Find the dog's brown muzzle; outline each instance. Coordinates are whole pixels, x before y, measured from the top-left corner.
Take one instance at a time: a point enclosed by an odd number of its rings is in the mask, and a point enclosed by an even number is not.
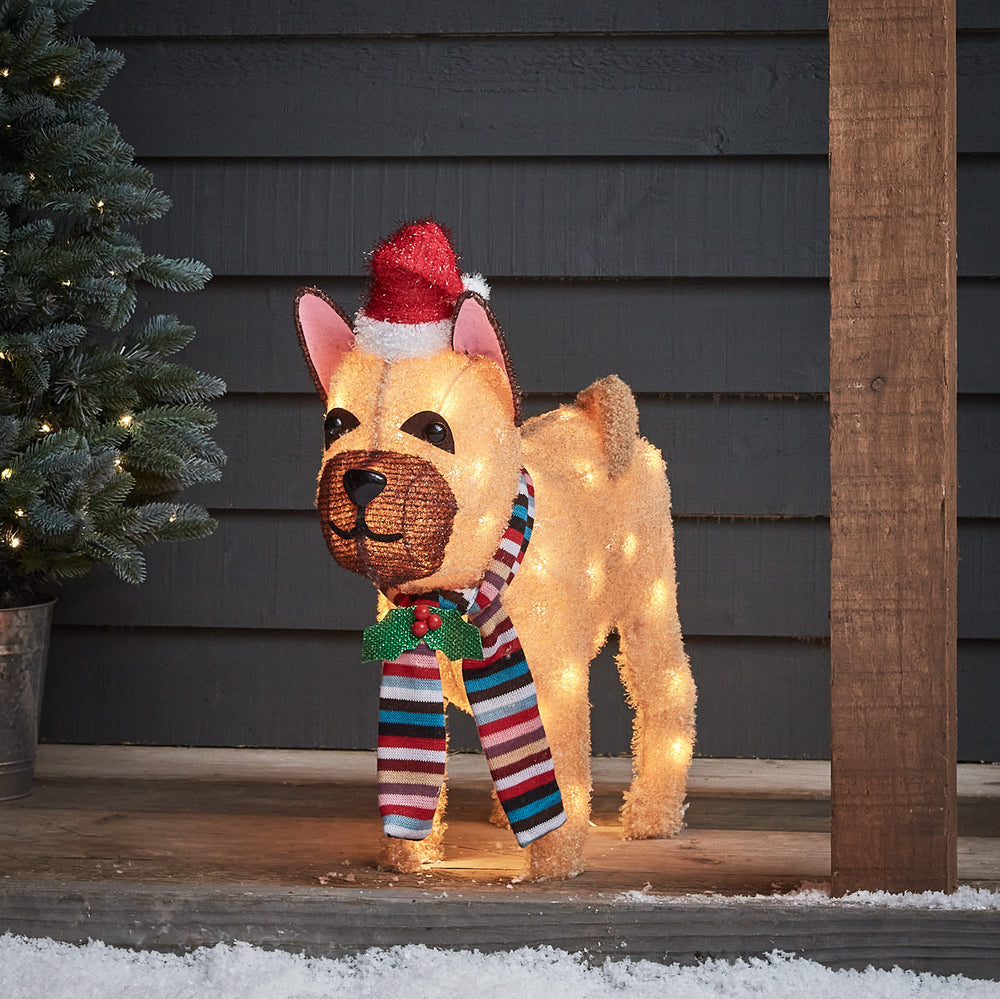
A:
[[[317,500],[323,531],[330,552],[343,567],[363,575],[382,588],[429,576],[441,567],[458,505],[448,484],[434,466],[420,458],[402,453],[379,451],[347,451],[332,457],[322,468]]]

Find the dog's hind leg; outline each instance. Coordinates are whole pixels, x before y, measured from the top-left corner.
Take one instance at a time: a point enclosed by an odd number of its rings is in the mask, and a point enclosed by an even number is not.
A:
[[[661,838],[677,833],[683,826],[687,777],[694,739],[695,688],[684,649],[677,615],[674,585],[663,581],[655,585],[648,608],[619,624],[620,644],[619,671],[635,716],[633,726],[633,780],[621,810],[624,835],[627,839]]]

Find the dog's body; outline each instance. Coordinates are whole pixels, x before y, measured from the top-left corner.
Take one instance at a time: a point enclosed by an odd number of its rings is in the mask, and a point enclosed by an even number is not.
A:
[[[670,836],[682,828],[687,770],[694,733],[694,692],[677,617],[669,488],[659,451],[633,436],[634,453],[626,468],[611,479],[601,421],[630,394],[622,382],[605,382],[588,400],[601,399],[597,408],[566,407],[525,422],[522,439],[524,463],[534,477],[536,492],[536,530],[519,574],[512,583],[506,605],[532,667],[540,706],[570,821],[529,848],[529,876],[564,876],[584,869],[582,852],[590,815],[590,738],[589,665],[613,628],[620,636],[619,670],[635,717],[633,747],[635,776],[623,809],[624,836],[632,839]],[[451,692],[460,705],[461,690]]]
[[[527,877],[565,877],[581,871],[590,810],[588,665],[613,629],[620,635],[619,670],[635,715],[633,747],[635,776],[621,811],[626,839],[674,835],[682,827],[686,778],[694,732],[694,691],[677,616],[669,488],[659,451],[638,436],[635,404],[627,387],[612,375],[579,394],[575,403],[518,424],[518,402],[502,341],[484,302],[477,295],[464,295],[456,308],[452,346],[427,357],[382,358],[362,349],[347,318],[317,292],[308,289],[298,297],[299,331],[313,375],[328,405],[328,443],[320,476],[319,505],[331,553],[348,568],[364,574],[379,586],[414,595],[477,584],[506,524],[521,468],[528,469],[535,487],[535,530],[503,602],[529,663],[567,817],[567,823],[529,845]],[[440,855],[444,794],[432,834],[425,840],[385,839],[383,864],[409,871]],[[468,711],[461,670],[439,652],[446,699]],[[350,484],[359,474],[380,480],[375,496],[353,494]]]

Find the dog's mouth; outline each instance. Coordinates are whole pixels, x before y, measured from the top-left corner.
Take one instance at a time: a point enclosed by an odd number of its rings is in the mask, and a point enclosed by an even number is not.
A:
[[[382,588],[430,576],[441,567],[457,510],[456,500],[444,476],[426,460],[407,454],[382,451],[349,451],[334,455],[323,467],[316,499],[329,551],[341,565],[368,578]]]
[[[328,523],[329,527],[341,540],[348,541],[362,538],[385,543],[392,543],[400,541],[404,536],[402,532],[387,534],[382,534],[371,531],[367,524],[365,517],[365,507],[358,507],[354,526],[349,530],[345,530],[337,526],[331,519]]]

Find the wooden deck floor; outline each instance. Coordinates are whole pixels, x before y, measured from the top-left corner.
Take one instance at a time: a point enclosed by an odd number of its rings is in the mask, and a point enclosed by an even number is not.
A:
[[[450,765],[449,824],[445,860],[411,876],[378,871],[375,864],[378,825],[372,753],[42,746],[32,796],[0,805],[0,930],[83,940],[88,933],[112,943],[183,948],[230,938],[326,953],[418,940],[441,946],[506,946],[544,942],[592,952],[693,960],[698,954],[731,955],[781,948],[822,952],[830,964],[889,963],[1000,974],[1000,913],[894,911],[888,940],[868,926],[879,912],[832,908],[739,902],[739,916],[730,904],[680,895],[769,896],[825,883],[829,876],[829,768],[825,763],[696,760],[690,785],[687,829],[670,841],[623,842],[616,813],[629,776],[629,760],[595,760],[593,829],[587,846],[588,872],[566,882],[519,884],[520,853],[509,832],[489,825],[489,779],[481,757],[457,756]],[[963,884],[1000,890],[1000,766],[960,767],[960,878]]]

